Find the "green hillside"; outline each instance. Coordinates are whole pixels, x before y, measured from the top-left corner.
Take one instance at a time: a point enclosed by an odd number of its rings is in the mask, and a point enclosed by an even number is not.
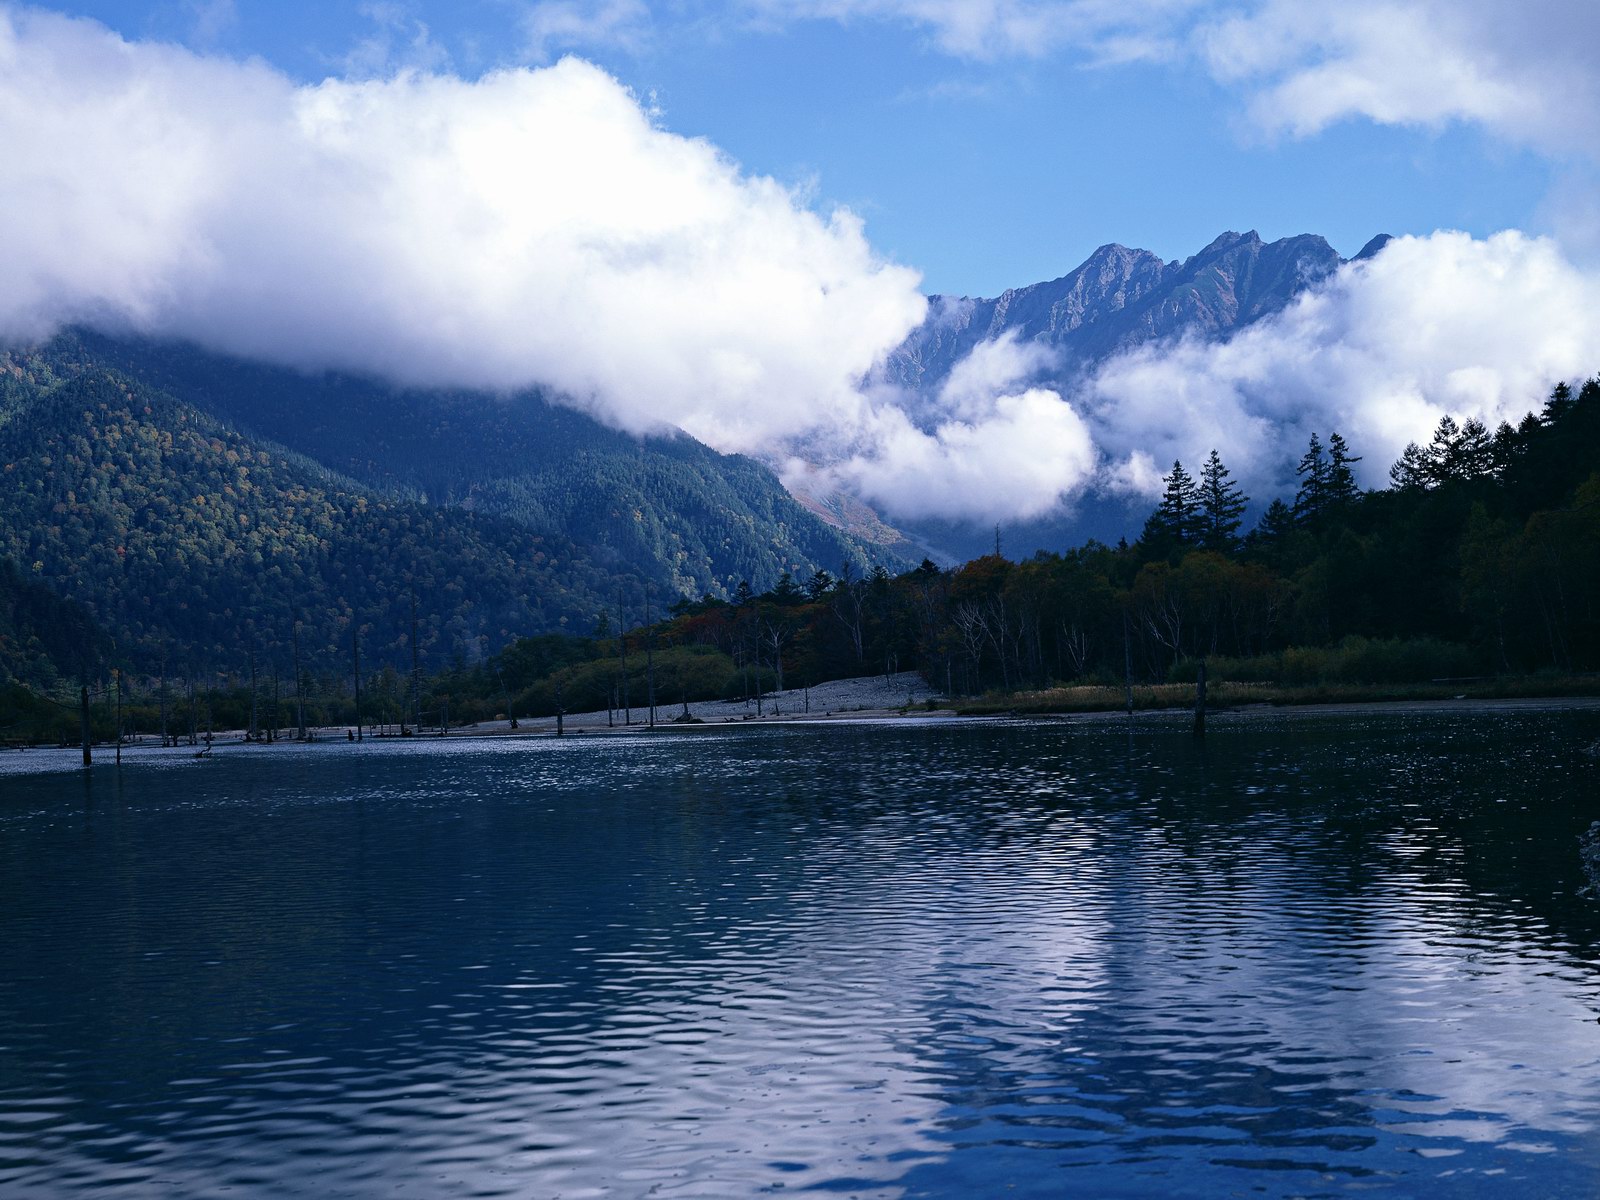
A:
[[[253,653],[264,666],[287,664],[297,615],[308,664],[340,662],[358,625],[369,661],[409,666],[413,600],[423,668],[473,661],[517,636],[588,629],[623,593],[636,608],[648,582],[661,606],[679,598],[730,593],[744,579],[765,587],[784,573],[866,561],[865,549],[800,509],[765,469],[747,459],[718,455],[687,438],[633,439],[532,396],[507,401],[481,395],[405,392],[337,376],[309,378],[180,349],[71,334],[33,351],[0,355],[0,555],[17,563],[18,579],[74,601],[111,634],[122,656],[150,671],[163,659],[242,671]],[[77,676],[84,666],[46,647],[27,660]]]
[[[392,499],[318,472],[314,465],[254,442],[178,401],[106,370],[89,369],[46,392],[0,425],[0,553],[20,563],[25,574],[64,596],[83,602],[147,668],[164,653],[239,666],[251,651],[281,662],[298,612],[308,655],[346,643],[353,621],[364,627],[374,658],[408,655],[412,595],[422,620],[421,645],[433,658],[473,657],[514,634],[588,625],[621,581],[618,573],[597,565],[568,540],[539,535],[506,519]]]
[[[476,392],[397,389],[369,380],[330,374],[311,376],[204,354],[189,347],[76,334],[58,340],[47,352],[61,371],[73,357],[110,365],[248,433],[306,456],[324,468],[389,496],[501,515],[539,532],[558,533],[585,547],[597,561],[649,577],[670,597],[730,596],[742,581],[768,588],[786,570],[796,575],[849,562],[863,571],[878,560],[891,568],[905,565],[887,551],[863,544],[821,521],[791,498],[768,469],[745,457],[719,454],[685,435],[635,438],[531,392],[503,398]]]

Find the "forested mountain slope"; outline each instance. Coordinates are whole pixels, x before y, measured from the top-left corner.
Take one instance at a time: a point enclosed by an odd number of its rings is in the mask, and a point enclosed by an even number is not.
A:
[[[639,619],[646,583],[661,607],[680,597],[731,593],[743,579],[767,587],[783,573],[866,562],[868,551],[798,508],[769,473],[749,460],[718,455],[686,438],[635,440],[537,399],[399,392],[371,382],[258,368],[192,351],[74,334],[0,360],[0,556],[14,560],[23,577],[82,604],[144,668],[163,657],[241,668],[253,653],[266,665],[286,663],[298,613],[303,653],[333,661],[348,652],[351,629],[361,628],[370,660],[409,664],[412,597],[425,668],[475,657],[517,635],[589,628],[624,595],[630,621]]]
[[[671,596],[731,595],[741,581],[767,587],[785,570],[798,574],[848,561],[861,570],[880,560],[892,569],[900,564],[891,551],[853,539],[800,507],[767,468],[746,457],[720,454],[682,434],[637,439],[531,391],[504,398],[477,392],[398,389],[370,380],[332,374],[311,376],[202,353],[191,347],[77,334],[56,343],[55,354],[76,351],[155,386],[259,439],[270,440],[383,494],[505,516],[535,531],[569,537],[598,561],[652,578]]]
[[[45,585],[29,577],[16,563],[0,557],[0,686],[15,682],[47,691],[66,679],[91,677],[110,651],[110,640],[85,607],[58,595]]]
[[[283,662],[298,613],[307,654],[343,645],[354,623],[368,630],[371,655],[397,657],[407,648],[412,594],[422,621],[421,641],[435,656],[472,655],[517,633],[590,625],[622,581],[566,540],[538,535],[505,519],[391,499],[321,474],[314,465],[260,445],[174,399],[109,371],[87,370],[10,416],[0,431],[0,551],[49,588],[86,606],[148,668],[161,657],[241,665],[251,652]]]

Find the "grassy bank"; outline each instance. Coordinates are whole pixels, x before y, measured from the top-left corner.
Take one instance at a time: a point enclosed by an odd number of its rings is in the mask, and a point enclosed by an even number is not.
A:
[[[1210,679],[1207,691],[1208,710],[1213,712],[1254,705],[1275,706],[1472,699],[1501,699],[1600,696],[1600,675],[1540,675],[1396,684],[1330,683],[1290,685]],[[991,695],[963,700],[951,706],[962,715],[1077,713],[1119,711],[1127,707],[1126,687],[1086,685]],[[1134,686],[1133,707],[1140,711],[1192,709],[1196,692],[1189,682]]]

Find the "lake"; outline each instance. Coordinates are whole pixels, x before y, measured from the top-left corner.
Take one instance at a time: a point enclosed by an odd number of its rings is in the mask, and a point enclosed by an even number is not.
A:
[[[1504,711],[1214,717],[1203,745],[1180,722],[911,720],[547,739],[219,748],[211,760],[147,750],[83,773],[56,751],[0,755],[0,1195],[36,1197],[738,1197],[807,1191],[857,1197],[1600,1195],[1600,902],[1585,897],[1579,837],[1600,812],[1600,710]]]

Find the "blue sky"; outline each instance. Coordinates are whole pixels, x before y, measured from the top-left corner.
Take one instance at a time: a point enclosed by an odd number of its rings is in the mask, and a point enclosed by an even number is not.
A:
[[[301,82],[419,65],[469,76],[573,52],[597,63],[660,109],[660,123],[677,133],[709,139],[751,171],[815,190],[816,204],[844,204],[866,219],[868,237],[881,252],[924,273],[926,290],[981,295],[1063,273],[1107,241],[1145,247],[1171,259],[1189,256],[1222,230],[1256,228],[1268,239],[1304,232],[1321,233],[1348,256],[1374,234],[1459,229],[1481,236],[1506,228],[1543,231],[1546,201],[1566,162],[1459,119],[1381,124],[1356,113],[1305,137],[1260,127],[1247,113],[1247,95],[1193,60],[1173,57],[1106,65],[1079,45],[1046,51],[966,53],[940,43],[937,23],[863,11],[847,19],[765,20],[753,8],[735,5],[579,3],[564,6],[481,0],[452,3],[163,2],[53,5],[103,22],[129,38],[175,40],[205,52],[260,57]],[[568,18],[569,33],[532,45],[529,26],[541,11]]]

